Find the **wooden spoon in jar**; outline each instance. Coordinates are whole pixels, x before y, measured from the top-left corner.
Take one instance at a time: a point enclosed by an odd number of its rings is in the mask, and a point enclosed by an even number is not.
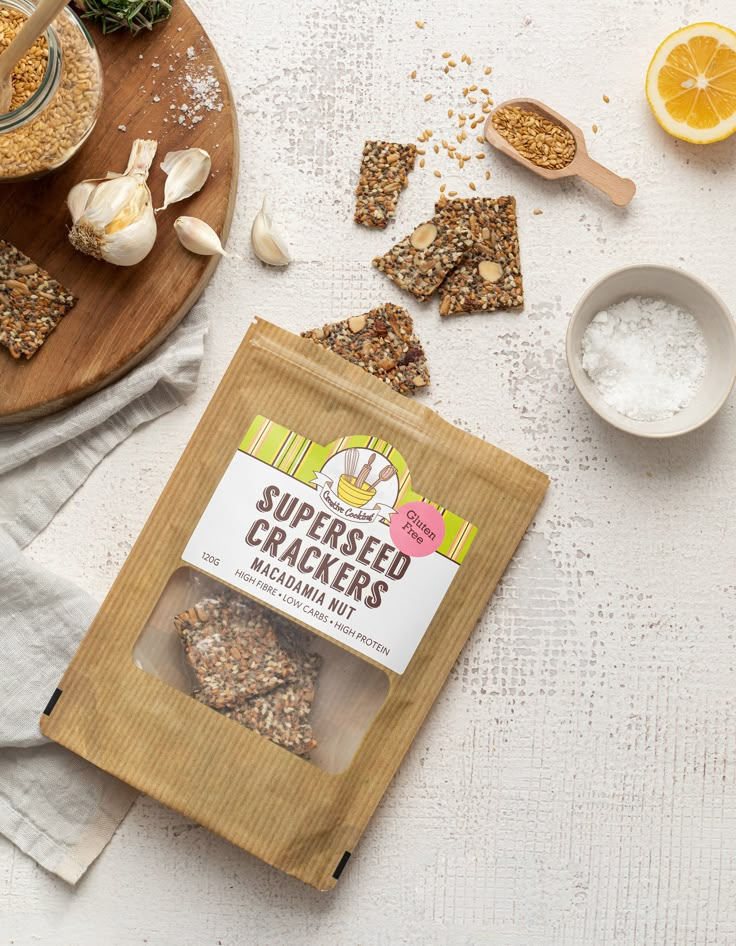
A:
[[[36,41],[46,30],[51,23],[66,5],[69,0],[39,0],[35,9],[26,20],[19,31],[0,57],[0,115],[6,114],[10,109],[13,91],[12,82],[12,74],[19,61],[26,55]]]
[[[590,158],[582,131],[576,126],[559,114],[536,99],[511,99],[500,104],[489,116],[486,122],[484,132],[485,139],[494,147],[545,179],[552,180],[574,176],[579,176],[607,195],[615,205],[624,206],[630,202],[636,191],[636,185],[632,180],[620,177],[609,169]],[[524,157],[497,129],[493,123],[493,116],[498,110],[511,106],[533,112],[549,121],[566,129],[572,134],[575,142],[575,154],[569,164],[559,169],[545,168]]]

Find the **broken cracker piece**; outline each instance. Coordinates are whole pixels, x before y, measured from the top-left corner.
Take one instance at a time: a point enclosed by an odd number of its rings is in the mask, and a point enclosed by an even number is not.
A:
[[[303,654],[293,680],[274,689],[263,695],[252,698],[240,706],[223,710],[223,714],[297,755],[304,755],[317,746],[309,719],[315,691],[315,683],[323,659],[317,654]]]
[[[412,143],[407,145],[381,141],[366,141],[363,149],[359,181],[356,191],[356,207],[354,217],[355,222],[368,227],[385,228],[389,220],[394,217],[401,190],[407,186],[409,173],[413,170],[416,157],[416,146]]]
[[[205,599],[174,617],[174,623],[197,681],[194,696],[214,709],[232,706],[248,698],[265,693],[295,678],[296,664],[281,645],[265,609],[234,593],[224,593],[220,596]]]
[[[400,393],[410,393],[429,384],[430,376],[421,342],[414,332],[412,319],[409,313],[401,307],[389,302],[367,313],[302,333],[303,337],[312,339],[316,343],[355,364],[389,384]]]
[[[466,227],[474,237],[474,246],[448,275],[440,289],[440,314],[444,316],[472,312],[484,312],[505,308],[521,307],[524,301],[520,259],[515,197],[510,196],[495,198],[463,198],[451,200],[441,206],[436,204],[437,217],[450,225]]]
[[[448,273],[472,247],[474,239],[466,227],[451,220],[446,220],[437,215],[431,220],[422,223],[408,236],[394,246],[385,255],[373,259],[373,265],[390,278],[399,286],[424,301],[438,288]]]
[[[27,360],[38,350],[63,317],[76,303],[76,298],[47,272],[10,243],[0,240],[0,344],[8,349],[13,358],[18,359],[23,355]]]

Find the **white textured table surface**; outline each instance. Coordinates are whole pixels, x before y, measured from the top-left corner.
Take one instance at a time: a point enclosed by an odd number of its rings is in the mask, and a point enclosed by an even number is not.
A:
[[[732,946],[736,941],[736,708],[733,483],[736,412],[733,400],[705,430],[669,443],[639,442],[592,417],[571,386],[563,354],[568,312],[588,283],[617,265],[646,260],[682,266],[707,280],[736,312],[733,211],[736,188],[736,139],[698,150],[661,133],[643,99],[643,78],[651,53],[667,32],[697,19],[734,20],[734,1],[530,0],[523,5],[467,0],[463,4],[271,0],[267,3],[192,2],[220,52],[231,78],[241,126],[241,187],[230,247],[243,250],[260,195],[268,190],[295,252],[287,271],[266,270],[254,261],[222,263],[207,293],[212,322],[198,391],[188,405],[140,431],[110,456],[31,548],[33,557],[104,597],[255,312],[296,331],[391,300],[411,309],[427,348],[434,383],[423,399],[447,418],[534,463],[553,477],[547,500],[333,894],[319,895],[148,799],[139,800],[103,855],[75,890],[49,876],[0,838],[0,942],[81,946],[288,944],[563,946]],[[582,183],[546,184],[496,155],[443,179],[464,195],[472,179],[481,194],[517,196],[527,304],[524,312],[439,320],[435,302],[423,309],[371,268],[370,257],[428,217],[440,183],[430,169],[451,167],[433,154],[402,197],[397,222],[384,234],[352,225],[352,195],[363,137],[410,141],[427,126],[441,139],[454,131],[446,109],[462,110],[462,86],[484,85],[483,66],[494,67],[488,84],[496,100],[526,94],[545,100],[588,132],[591,155],[636,180],[640,191],[628,211],[617,210]],[[474,60],[444,76],[442,51]]]

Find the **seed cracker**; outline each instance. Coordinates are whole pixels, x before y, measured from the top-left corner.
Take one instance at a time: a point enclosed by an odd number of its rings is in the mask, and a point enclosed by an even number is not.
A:
[[[263,695],[254,697],[239,706],[222,710],[225,715],[297,755],[303,755],[317,746],[309,719],[315,692],[316,679],[323,659],[317,654],[304,654],[293,681],[280,686]]]
[[[472,233],[475,240],[474,246],[448,275],[440,289],[440,314],[444,316],[472,312],[485,312],[503,308],[520,308],[524,301],[520,259],[515,197],[510,196],[495,198],[464,198],[451,200],[436,207],[437,216],[452,225],[463,225]],[[483,278],[478,267],[485,261],[497,264],[491,274],[493,281]]]
[[[296,677],[297,665],[281,645],[266,611],[242,596],[224,593],[221,597],[205,599],[173,618],[187,657],[197,679],[194,696],[214,708],[222,708],[235,705],[250,697],[262,694]]]
[[[430,375],[422,345],[414,331],[412,318],[406,310],[390,303],[386,303],[370,312],[302,333],[303,337],[312,339],[316,343],[355,364],[384,381],[400,393],[407,394],[430,384]]]
[[[47,272],[10,243],[0,240],[0,344],[8,349],[13,358],[18,359],[23,356],[28,359],[38,350],[63,317],[76,303],[76,298]]]
[[[410,292],[422,301],[426,300],[441,284],[450,270],[454,267],[473,245],[473,237],[465,227],[437,215],[431,220],[419,225],[412,233],[394,246],[385,255],[373,259],[373,265],[390,278],[400,287]],[[426,248],[417,248],[414,244],[418,233],[429,227],[436,228],[436,234]]]
[[[384,228],[395,215],[401,190],[407,186],[409,173],[414,169],[417,150],[414,144],[407,145],[381,141],[366,141],[363,149],[359,181],[356,191],[356,207],[354,217],[355,222],[368,227]]]

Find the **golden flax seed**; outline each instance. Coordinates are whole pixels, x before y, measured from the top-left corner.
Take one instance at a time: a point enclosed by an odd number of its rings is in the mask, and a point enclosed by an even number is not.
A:
[[[514,106],[503,106],[495,111],[492,116],[492,122],[497,131],[523,156],[539,167],[550,169],[560,169],[570,164],[575,155],[575,140],[570,130],[551,121],[535,111]]]

